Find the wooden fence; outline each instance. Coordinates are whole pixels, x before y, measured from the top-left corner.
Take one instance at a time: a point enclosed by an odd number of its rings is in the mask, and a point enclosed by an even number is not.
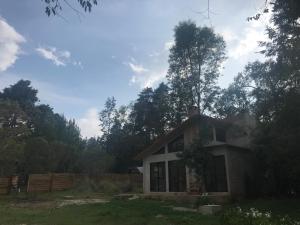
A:
[[[29,175],[27,185],[27,192],[45,192],[65,190],[73,188],[77,184],[84,181],[86,179],[92,180],[97,183],[97,182],[101,183],[102,181],[106,181],[117,184],[123,183],[124,184],[129,184],[135,188],[142,188],[142,174],[106,174],[100,175],[96,177],[89,177],[83,174],[59,173],[50,173],[48,174],[33,174]],[[0,194],[8,194],[13,187],[17,187],[18,177],[14,176],[10,177],[6,177],[0,178]]]
[[[4,178],[0,178],[0,194],[8,194],[10,190],[11,184],[11,177],[2,177]]]
[[[45,192],[65,190],[69,189],[73,187],[85,179],[90,179],[96,182],[106,181],[118,184],[123,183],[127,183],[131,184],[135,188],[142,188],[142,174],[106,174],[100,175],[96,177],[88,177],[87,175],[81,174],[59,173],[52,173],[50,174],[33,174],[29,176],[27,188],[27,192]]]
[[[27,192],[46,192],[64,190],[69,189],[73,187],[75,183],[74,174],[64,173],[51,173],[47,174],[32,174],[29,176],[27,188]]]

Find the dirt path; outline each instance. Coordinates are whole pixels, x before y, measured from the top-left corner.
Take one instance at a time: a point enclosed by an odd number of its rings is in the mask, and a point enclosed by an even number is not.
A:
[[[59,208],[71,205],[75,205],[94,204],[102,203],[104,204],[109,202],[109,200],[105,199],[98,198],[96,199],[74,199],[62,200],[58,200],[48,201],[50,200],[42,201],[34,201],[20,202],[16,202],[11,204],[12,207],[21,208],[30,208],[34,209],[41,208],[45,209],[50,208]]]

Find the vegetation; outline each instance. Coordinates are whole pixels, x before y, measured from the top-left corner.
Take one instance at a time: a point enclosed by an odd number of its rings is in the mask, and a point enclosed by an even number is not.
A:
[[[245,223],[236,223],[241,217],[236,204],[232,204],[225,206],[225,211],[218,215],[212,216],[205,216],[195,212],[186,212],[174,211],[171,207],[186,206],[185,204],[181,204],[170,201],[162,201],[141,199],[131,200],[123,200],[113,199],[108,196],[94,192],[88,191],[69,190],[69,191],[47,193],[34,195],[22,194],[15,196],[3,196],[0,200],[0,214],[5,216],[0,216],[0,224],[37,224],[41,225],[54,224],[88,224],[86,225],[101,224],[113,225],[122,224],[135,225],[142,224],[182,224],[186,225],[199,224],[206,224],[210,225],[217,224],[252,224],[244,220]],[[272,218],[290,218],[289,221],[298,221],[300,218],[300,208],[299,199],[263,199],[259,200],[240,201],[239,205],[243,214],[250,211],[250,208],[256,208],[255,212],[265,214],[269,212]],[[95,199],[102,199],[110,202],[104,203],[74,205],[70,205],[62,207],[57,207],[61,202],[72,200],[92,200]],[[260,218],[252,218],[253,225],[257,224]],[[269,225],[275,223],[260,223]]]
[[[119,224],[134,225],[147,224],[152,225],[179,224],[183,225],[206,224],[211,225],[218,224],[218,218],[211,216],[204,216],[197,213],[189,212],[181,212],[175,211],[171,208],[175,205],[169,202],[164,202],[149,200],[112,200],[108,203],[91,204],[81,205],[72,205],[59,208],[55,207],[55,202],[44,201],[44,204],[36,202],[29,203],[26,208],[22,207],[22,202],[15,202],[15,200],[6,200],[5,203],[2,199],[0,206],[0,211],[1,215],[7,215],[4,217],[0,217],[0,224],[37,224],[42,225],[51,224],[58,224],[65,225],[70,224],[79,225],[84,224],[88,225],[99,224],[115,225]]]
[[[63,9],[62,2],[64,3],[64,6],[66,6],[70,8],[74,11],[79,15],[80,15],[80,11],[74,8],[73,3],[71,3],[67,0],[42,0],[46,6],[45,7],[45,13],[49,16],[54,15],[52,16],[60,15],[59,12]],[[98,1],[96,0],[77,0],[77,1],[81,8],[86,12],[91,12],[93,6],[98,4]]]
[[[258,126],[253,134],[254,140],[253,144],[258,162],[258,172],[253,186],[258,188],[253,192],[257,195],[295,195],[300,193],[300,169],[299,164],[300,156],[298,140],[300,139],[300,80],[299,55],[300,29],[299,0],[270,0],[273,26],[265,29],[271,41],[261,43],[266,60],[262,62],[258,61],[249,63],[242,72],[238,74],[231,85],[226,89],[221,90],[216,83],[220,73],[221,65],[225,58],[225,43],[222,37],[215,33],[211,28],[199,27],[192,21],[183,21],[176,25],[174,35],[175,43],[170,51],[167,83],[162,83],[156,88],[146,88],[140,92],[137,99],[129,105],[117,107],[117,101],[112,97],[108,98],[103,109],[99,114],[103,136],[84,140],[74,120],[68,120],[63,116],[55,113],[49,105],[41,104],[37,97],[37,90],[30,86],[30,81],[22,80],[0,92],[0,176],[47,172],[82,172],[94,175],[108,171],[126,173],[130,167],[139,165],[133,159],[135,155],[154,141],[157,137],[166,133],[187,118],[189,109],[196,106],[201,114],[222,118],[226,118],[246,111],[256,118]],[[203,161],[203,155],[199,155],[199,147],[194,151],[187,151],[190,164],[197,165]],[[52,14],[59,10],[58,1],[44,1]],[[80,5],[88,12],[96,1],[79,1]],[[53,3],[55,8],[53,13],[51,8]],[[203,172],[203,168],[199,168],[199,173]]]
[[[299,224],[299,222],[291,219],[291,218],[287,216],[283,217],[277,217],[272,215],[271,212],[261,212],[254,208],[250,208],[250,210],[243,210],[239,207],[237,207],[229,210],[222,215],[221,220],[221,224],[224,225],[237,225],[242,224],[257,225],[255,224],[264,225],[295,225]]]
[[[252,192],[258,195],[276,195],[274,196],[287,195],[293,196],[300,193],[300,168],[298,163],[300,158],[299,145],[298,141],[300,137],[300,122],[299,118],[300,112],[300,75],[299,70],[300,16],[299,9],[300,5],[299,1],[293,0],[270,0],[273,26],[265,28],[270,40],[270,41],[260,43],[264,49],[261,53],[266,57],[266,62],[261,62],[257,61],[248,64],[243,72],[239,73],[232,84],[226,89],[222,90],[218,100],[215,105],[215,111],[219,117],[224,118],[235,115],[242,112],[248,112],[255,116],[258,126],[253,134],[254,140],[252,144],[256,152],[258,162],[256,178],[252,185],[257,188]],[[251,18],[259,20],[259,16]],[[265,9],[265,14],[269,11]]]

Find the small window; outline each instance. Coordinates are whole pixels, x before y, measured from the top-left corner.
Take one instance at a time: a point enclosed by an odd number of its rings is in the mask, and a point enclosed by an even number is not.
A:
[[[163,147],[161,148],[156,152],[152,154],[154,155],[163,154],[165,153],[165,147]]]
[[[184,136],[182,135],[178,137],[168,144],[168,151],[169,153],[173,152],[177,152],[185,150],[184,149]]]
[[[216,141],[225,142],[226,142],[226,133],[225,129],[221,128],[216,128]]]

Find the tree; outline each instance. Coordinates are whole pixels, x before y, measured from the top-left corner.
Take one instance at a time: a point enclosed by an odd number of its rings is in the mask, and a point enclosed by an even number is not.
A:
[[[0,98],[7,100],[16,101],[21,107],[24,110],[31,106],[32,107],[38,101],[37,94],[37,90],[31,87],[31,82],[28,80],[21,80],[16,83],[17,84],[12,85],[9,87],[4,89],[2,93],[0,93]]]
[[[133,122],[134,126],[134,130],[136,134],[140,134],[145,136],[147,140],[151,140],[156,136],[155,133],[155,111],[153,103],[153,97],[154,93],[152,88],[144,88],[140,93],[135,103],[134,103],[132,111],[130,115],[131,119]]]
[[[209,175],[209,171],[210,167],[213,162],[213,156],[209,151],[209,149],[205,148],[205,145],[207,145],[210,139],[209,129],[209,125],[204,121],[202,121],[201,124],[199,132],[202,136],[195,139],[194,139],[192,143],[183,151],[179,153],[178,152],[178,157],[183,161],[185,165],[187,165],[189,169],[192,169],[196,176],[197,181],[200,189],[199,191],[202,192],[206,192],[206,180]]]
[[[46,6],[45,7],[45,13],[49,16],[54,15],[59,15],[59,13],[62,9],[62,5],[61,2],[65,3],[65,5],[73,10],[78,14],[80,14],[80,12],[76,9],[73,6],[68,0],[42,0]],[[91,12],[93,5],[97,5],[99,1],[95,0],[77,0],[77,1],[82,8],[83,8],[85,12]]]
[[[172,126],[173,125],[172,120],[172,112],[171,101],[169,93],[169,88],[166,84],[162,83],[154,90],[153,97],[154,117],[154,123],[155,135],[158,136],[164,135]]]
[[[13,102],[8,100],[1,100],[0,98],[0,140],[3,140],[8,138],[12,138],[19,139],[28,136],[31,132],[28,130],[26,122],[27,122],[28,118],[25,112],[22,110],[17,102]]]
[[[250,93],[254,100],[253,105],[254,111],[258,119],[258,127],[254,142],[260,169],[259,173],[257,177],[261,179],[261,186],[266,186],[265,193],[278,195],[299,194],[300,190],[299,184],[300,168],[296,162],[300,157],[300,152],[297,147],[299,137],[299,119],[300,110],[299,106],[300,70],[299,63],[300,45],[300,2],[296,0],[270,0],[272,15],[273,26],[266,29],[270,41],[260,43],[265,48],[262,52],[268,59],[262,63],[256,62],[249,65],[246,69],[244,75],[248,80],[254,86]],[[258,15],[249,19],[259,19],[260,15]],[[263,12],[268,13],[267,9]]]
[[[83,165],[83,171],[88,174],[92,176],[96,176],[102,174],[106,172],[111,172],[114,164],[114,157],[110,154],[109,154],[103,149],[101,144],[100,141],[94,138],[88,139],[83,153],[83,157],[82,161]]]
[[[81,138],[79,129],[74,120],[67,120],[64,116],[54,113],[52,108],[48,105],[36,105],[38,100],[37,95],[37,90],[30,86],[30,81],[19,80],[16,84],[4,89],[0,96],[0,152],[3,156],[2,171],[9,175],[15,173],[16,165],[17,162],[20,173],[45,172],[53,171],[64,172],[78,170],[78,161],[81,150],[84,146]]]
[[[29,136],[30,132],[26,125],[27,117],[26,115],[19,106],[18,103],[0,99],[0,161],[0,176],[8,176],[14,174],[18,172],[18,166],[23,160],[23,156],[24,140]]]
[[[196,24],[190,21],[180,22],[175,28],[175,45],[171,48],[169,58],[169,69],[167,77],[168,79],[172,94],[172,102],[177,114],[175,117],[178,123],[186,116],[190,108],[196,105],[200,113],[203,114],[212,111],[213,103],[218,92],[218,88],[216,84],[217,79],[219,76],[219,70],[221,65],[225,58],[225,43],[222,37],[214,33],[213,29],[206,27],[197,27]]]
[[[99,117],[101,130],[103,134],[102,135],[102,136],[105,140],[110,133],[111,135],[111,130],[114,123],[116,111],[116,101],[114,97],[108,97],[105,103],[105,108],[99,113]]]
[[[26,141],[26,144],[24,150],[24,166],[26,174],[37,173],[47,173],[52,172],[53,164],[51,148],[50,147],[48,141],[43,138],[39,137],[35,137],[37,138],[31,138]]]

